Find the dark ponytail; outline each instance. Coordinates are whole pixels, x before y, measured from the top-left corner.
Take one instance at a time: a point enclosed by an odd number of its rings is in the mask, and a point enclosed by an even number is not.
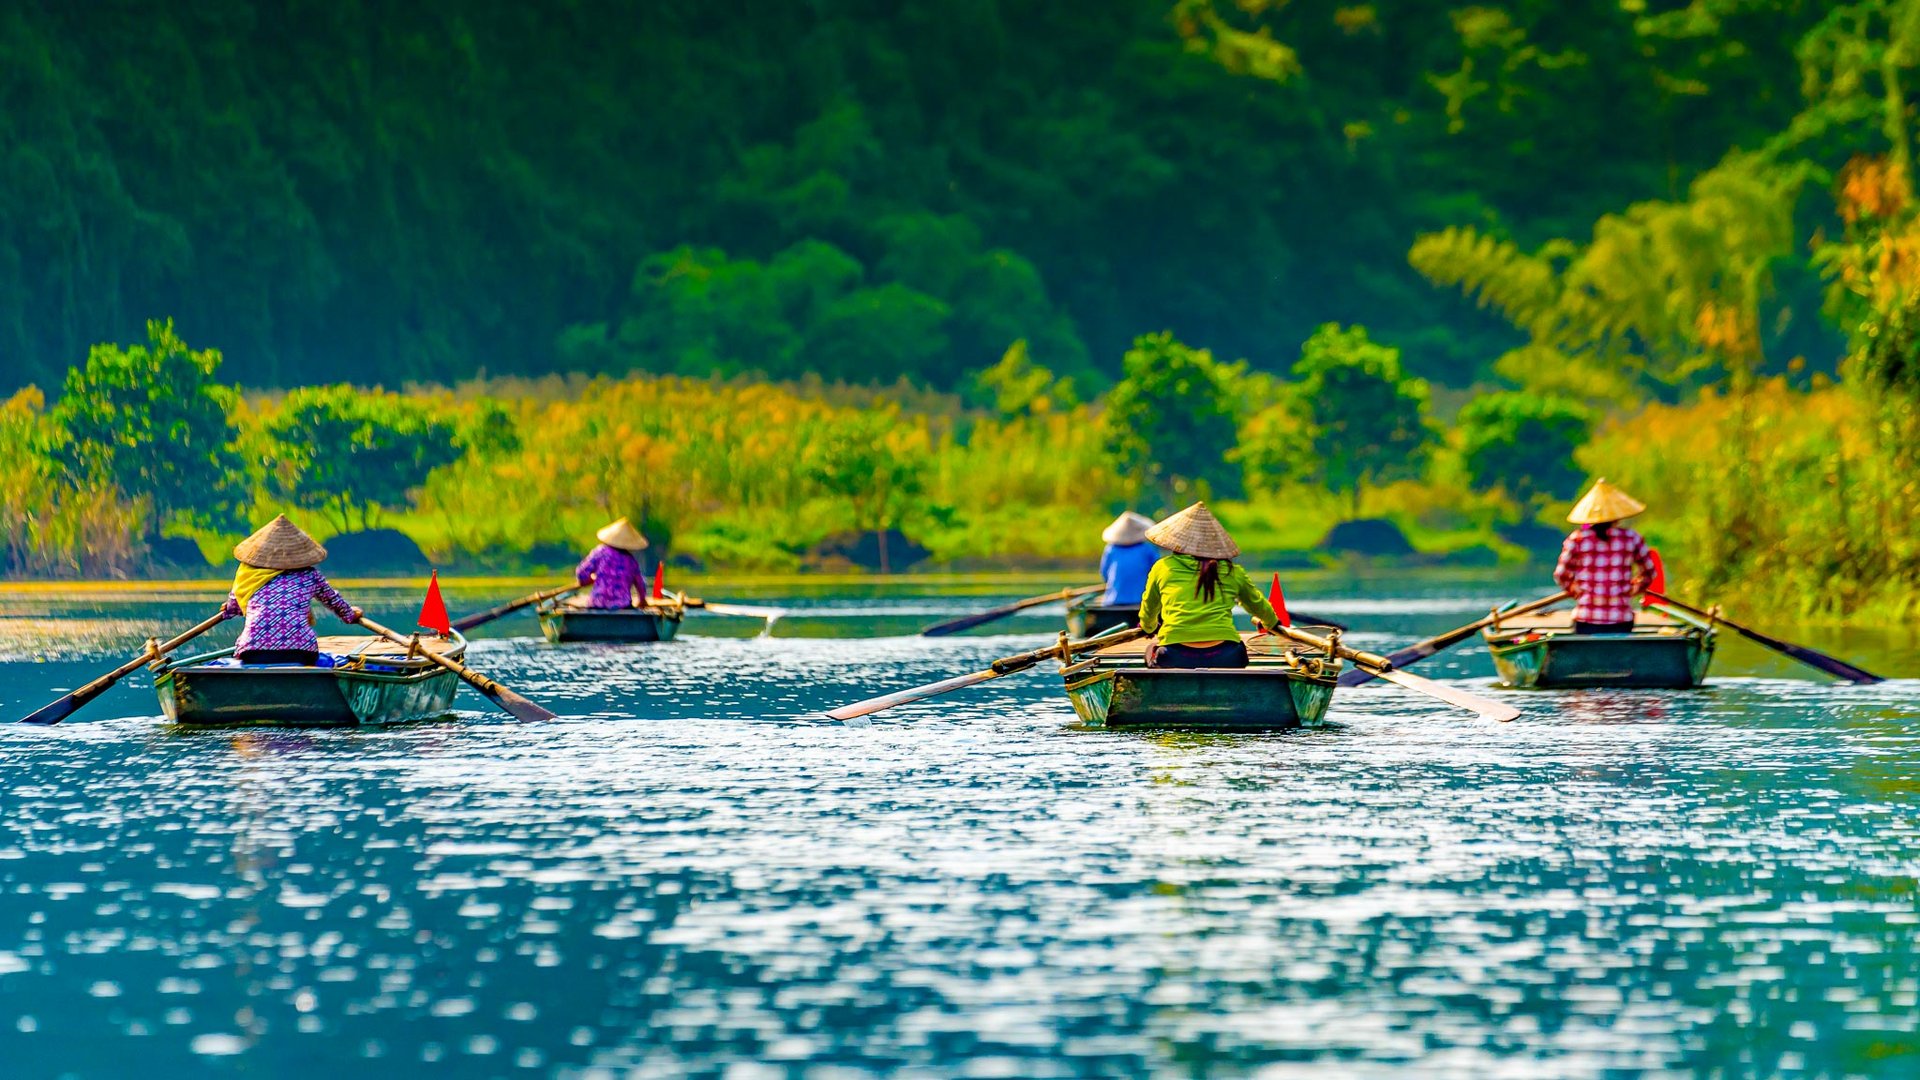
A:
[[[1591,527],[1595,535],[1600,539],[1604,540],[1608,537],[1614,522],[1595,522]]]
[[[1233,564],[1231,559],[1221,560],[1200,558],[1198,575],[1195,594],[1210,603],[1214,601],[1223,566],[1231,569]]]

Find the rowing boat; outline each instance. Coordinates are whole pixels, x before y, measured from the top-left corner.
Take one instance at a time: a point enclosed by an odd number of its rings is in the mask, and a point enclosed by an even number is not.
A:
[[[1340,660],[1263,635],[1242,634],[1250,650],[1250,666],[1244,669],[1175,669],[1146,667],[1143,641],[1136,640],[1104,649],[1063,669],[1064,688],[1079,718],[1087,727],[1110,729],[1172,729],[1239,732],[1280,730],[1323,726],[1341,666]]]
[[[1689,689],[1703,684],[1715,647],[1716,630],[1710,623],[1676,612],[1641,610],[1630,633],[1574,634],[1571,612],[1538,613],[1504,619],[1481,631],[1502,681],[1510,687],[1530,689],[1590,688]]]
[[[1139,625],[1139,605],[1110,605],[1097,603],[1097,598],[1090,597],[1069,606],[1067,610],[1067,625],[1070,636],[1075,640],[1083,640],[1119,627],[1130,627]]]
[[[567,603],[544,604],[537,610],[544,636],[550,642],[646,643],[671,641],[676,635],[684,615],[685,606],[676,602],[633,608],[593,608]]]
[[[332,668],[285,665],[241,665],[232,658],[232,648],[162,663],[155,679],[163,714],[174,723],[191,726],[351,727],[397,723],[448,713],[459,683],[454,674],[401,646],[373,636],[334,636],[319,638],[319,650],[338,659]],[[458,661],[464,654],[467,641],[456,632],[447,640],[422,639],[418,646]]]

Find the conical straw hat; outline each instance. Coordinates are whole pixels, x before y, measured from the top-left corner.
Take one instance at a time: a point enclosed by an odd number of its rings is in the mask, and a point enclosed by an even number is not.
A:
[[[1102,540],[1106,543],[1118,546],[1126,546],[1137,545],[1146,539],[1148,531],[1155,523],[1145,515],[1132,511],[1121,513],[1101,534]]]
[[[326,549],[282,514],[236,546],[234,556],[240,562],[260,569],[293,570],[315,566],[327,558]]]
[[[596,535],[597,539],[608,546],[636,553],[649,547],[648,540],[623,517],[604,527]]]
[[[1575,506],[1567,517],[1574,524],[1593,524],[1622,520],[1644,512],[1648,507],[1602,477],[1593,486]]]
[[[1231,559],[1240,555],[1240,548],[1203,503],[1198,502],[1160,522],[1147,531],[1146,538],[1162,548],[1178,553],[1206,559]]]

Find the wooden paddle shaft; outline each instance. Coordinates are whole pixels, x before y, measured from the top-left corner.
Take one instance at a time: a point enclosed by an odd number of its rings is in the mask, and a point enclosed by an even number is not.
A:
[[[1074,653],[1098,649],[1146,636],[1146,631],[1137,627],[1122,632],[1067,643],[1064,648],[1059,644],[994,661],[988,666],[997,673],[1004,674],[1023,669],[1050,658],[1058,657],[1069,660]]]
[[[1322,638],[1288,626],[1275,628],[1278,633],[1299,643],[1308,645],[1370,667],[1386,670],[1391,669],[1391,663],[1386,657],[1350,648],[1344,645],[1336,646],[1330,638]]]
[[[474,615],[467,616],[453,623],[452,628],[462,631],[480,626],[530,605],[539,603],[578,591],[586,586],[576,584],[535,593]]]
[[[1027,669],[1049,658],[1070,659],[1074,653],[1102,648],[1144,636],[1146,632],[1136,627],[1122,632],[1048,647],[994,660],[986,670],[959,676],[862,701],[827,711],[825,715],[836,720],[848,720],[979,684]]]
[[[73,692],[73,696],[82,700],[95,696],[137,669],[162,657],[225,621],[228,617],[223,611],[212,616],[172,639],[154,646],[140,656]]]
[[[416,650],[422,656],[457,675],[481,691],[491,693],[506,689],[494,681],[465,666],[430,649]],[[410,639],[363,616],[359,619],[359,624],[377,635],[397,644],[411,647],[412,643]]]
[[[1102,585],[1064,588],[1057,592],[1020,600],[1008,605],[930,626],[921,631],[922,636],[945,636],[999,619],[1029,608],[1076,598],[1105,590],[1106,586]]]
[[[1512,607],[1493,612],[1469,625],[1431,639],[1437,641],[1459,635],[1463,637],[1490,626],[1496,626],[1502,619],[1533,613],[1570,598],[1574,595],[1568,590],[1563,589],[1555,594]]]

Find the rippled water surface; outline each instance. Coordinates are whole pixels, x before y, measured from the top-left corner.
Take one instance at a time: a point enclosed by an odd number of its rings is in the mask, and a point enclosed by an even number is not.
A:
[[[929,641],[909,629],[981,601],[920,594],[799,597],[768,638],[751,622],[692,616],[682,641],[659,647],[547,646],[524,616],[490,627],[469,658],[564,719],[522,726],[463,689],[455,717],[373,732],[182,733],[163,726],[144,671],[54,729],[0,728],[0,1076],[425,1076],[1299,1075],[1601,1076],[1646,1073],[1920,1075],[1920,681],[1837,688],[1740,642],[1724,643],[1708,691],[1517,694],[1522,720],[1491,726],[1388,686],[1340,691],[1329,731],[1271,736],[1120,735],[1079,730],[1050,670],[844,725],[819,718],[823,708],[969,670],[1048,641],[1058,613],[999,624],[1004,633]],[[23,714],[205,611],[210,595],[0,593],[0,715]],[[1529,590],[1437,585],[1323,593],[1296,604],[1353,624],[1353,643],[1385,651]],[[1896,676],[1920,673],[1910,636],[1790,634]],[[1427,675],[1485,690],[1492,665],[1476,645],[1427,663]],[[357,590],[374,612],[409,613],[414,595]],[[457,610],[500,601],[506,592],[454,592]]]

